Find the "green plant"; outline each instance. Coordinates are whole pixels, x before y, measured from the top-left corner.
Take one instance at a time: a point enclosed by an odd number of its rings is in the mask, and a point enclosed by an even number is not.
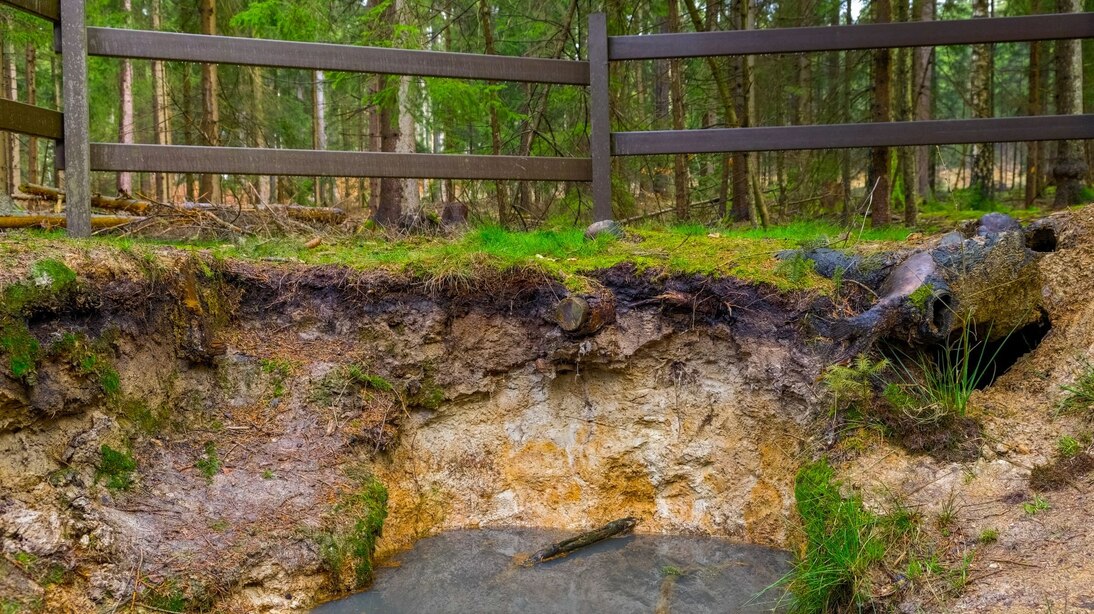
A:
[[[263,480],[271,480],[275,478],[275,475],[273,471],[269,469],[264,469],[261,475]]]
[[[1033,516],[1043,511],[1046,511],[1050,509],[1050,503],[1043,497],[1041,495],[1035,494],[1031,500],[1023,503],[1023,510],[1028,515]]]
[[[997,529],[993,528],[986,528],[980,532],[977,541],[981,544],[985,545],[994,543],[998,541],[999,533]]]
[[[354,489],[340,497],[335,507],[330,527],[314,536],[325,567],[338,584],[351,588],[361,588],[371,581],[373,569],[372,555],[387,515],[388,492],[385,486],[367,471],[359,469],[348,472],[355,485]]]
[[[873,381],[889,367],[889,361],[883,358],[877,361],[871,360],[867,355],[859,355],[848,366],[834,365],[827,368],[823,376],[823,383],[833,398],[834,409],[842,409],[852,403],[861,403],[870,401],[873,397]]]
[[[1057,449],[1061,457],[1066,458],[1071,458],[1079,454],[1082,448],[1078,440],[1070,436],[1061,436],[1057,443]]]
[[[195,463],[195,467],[200,471],[207,481],[212,482],[214,476],[221,472],[221,462],[214,442],[210,441],[205,444],[203,453]]]
[[[40,346],[38,341],[31,333],[23,322],[6,322],[0,317],[0,348],[9,356],[9,369],[14,378],[31,381],[35,374],[40,353]]]
[[[273,397],[279,398],[285,395],[284,381],[293,373],[294,366],[291,362],[279,359],[262,359],[260,363],[263,372],[271,376],[273,383]]]
[[[898,409],[918,422],[935,423],[947,417],[966,417],[968,408],[968,401],[982,379],[994,368],[993,363],[1004,344],[1002,342],[989,356],[987,343],[979,339],[971,326],[964,326],[935,354],[920,351],[914,358],[897,349],[890,354],[900,382],[886,394],[886,398]],[[990,326],[985,338],[991,338]]]
[[[127,490],[131,488],[133,483],[133,475],[137,466],[134,457],[128,452],[116,450],[103,443],[100,449],[100,462],[96,470],[95,479],[96,484],[101,478],[105,478],[107,488],[114,490]]]
[[[95,342],[91,342],[81,333],[67,332],[50,346],[48,355],[60,357],[81,375],[94,378],[107,396],[114,397],[120,393],[120,377],[107,353],[108,348],[113,341],[113,335],[107,334]]]
[[[680,568],[676,566],[672,565],[666,565],[661,567],[660,572],[663,577],[678,577],[683,575],[684,571]]]
[[[1094,363],[1084,359],[1081,372],[1074,383],[1062,387],[1066,394],[1060,403],[1060,411],[1067,413],[1079,413],[1083,412],[1094,413]]]
[[[825,460],[804,465],[799,471],[795,481],[795,499],[805,537],[805,543],[792,571],[785,580],[793,598],[792,612],[830,612],[865,604],[868,599],[868,574],[870,567],[885,556],[885,546],[880,535],[877,517],[866,509],[858,496],[843,497],[833,471]]]
[[[805,281],[808,276],[814,272],[816,264],[814,260],[805,258],[799,251],[792,256],[781,261],[776,268],[776,274],[783,276],[793,285],[800,285]]]

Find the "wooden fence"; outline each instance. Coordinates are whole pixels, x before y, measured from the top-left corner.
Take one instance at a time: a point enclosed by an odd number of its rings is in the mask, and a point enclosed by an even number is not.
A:
[[[611,219],[611,158],[615,156],[974,143],[1094,138],[1094,116],[1084,115],[807,126],[612,133],[609,90],[610,62],[617,61],[1028,41],[1094,37],[1094,13],[951,21],[608,37],[603,13],[589,16],[588,62],[394,49],[87,27],[83,0],[0,0],[0,4],[12,6],[53,23],[62,60],[64,113],[0,99],[0,129],[58,141],[57,165],[65,170],[68,234],[83,238],[91,233],[90,172],[102,171],[519,180],[592,182],[595,220]],[[589,158],[328,151],[90,143],[87,77],[87,56],[229,64],[303,69],[589,86],[591,135]]]

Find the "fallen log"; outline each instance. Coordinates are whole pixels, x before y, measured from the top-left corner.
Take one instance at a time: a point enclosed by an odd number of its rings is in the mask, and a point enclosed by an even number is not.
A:
[[[13,229],[39,227],[48,228],[62,228],[67,226],[66,216],[57,214],[33,214],[31,215],[12,215],[0,216],[0,229]],[[144,221],[149,218],[136,216],[124,216],[92,215],[91,220],[92,229],[101,229],[112,228],[136,222]]]
[[[606,325],[614,321],[616,316],[614,296],[609,292],[602,295],[588,295],[584,296],[572,295],[561,300],[557,305],[555,311],[555,320],[563,331],[578,336],[590,335],[597,332]]]
[[[300,221],[339,224],[346,220],[347,214],[340,208],[302,206],[298,205],[267,205],[257,209],[245,209],[246,213],[267,211]],[[146,215],[157,203],[148,200],[122,196],[114,197],[97,194],[91,197],[91,207],[114,211],[123,211],[137,215]],[[64,199],[64,193],[56,188],[34,184],[22,184],[19,189],[24,193],[56,201]],[[184,203],[176,205],[163,205],[164,208],[185,213],[189,212],[200,213],[234,210],[228,207],[221,207],[205,203]]]
[[[527,568],[543,562],[566,556],[577,550],[614,536],[628,533],[633,530],[637,523],[637,519],[632,517],[626,517],[608,523],[601,527],[566,540],[548,546],[538,551],[521,564]]]
[[[92,207],[114,211],[122,211],[138,215],[145,215],[153,207],[154,203],[144,200],[127,197],[113,197],[96,194],[91,197]],[[24,193],[49,199],[55,201],[64,199],[64,193],[55,188],[33,184],[22,184],[19,189]]]
[[[782,258],[799,256],[814,262],[817,273],[827,277],[853,281],[875,292],[878,300],[865,311],[852,317],[831,321],[814,321],[817,332],[831,339],[849,344],[848,354],[858,353],[881,338],[898,339],[913,346],[940,343],[955,329],[970,327],[989,332],[992,338],[1001,337],[1040,318],[1042,287],[1036,263],[1040,252],[1029,247],[1053,243],[1041,235],[1048,233],[1042,226],[1035,226],[1039,234],[1034,242],[1015,219],[993,212],[961,229],[944,235],[923,249],[861,256],[827,248],[801,250],[779,254]]]

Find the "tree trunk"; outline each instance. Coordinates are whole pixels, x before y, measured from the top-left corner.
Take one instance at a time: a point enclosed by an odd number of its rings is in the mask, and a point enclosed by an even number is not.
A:
[[[690,218],[688,189],[689,180],[687,154],[677,154],[674,158],[674,187],[676,220],[685,221]],[[680,59],[672,59],[670,63],[670,80],[672,115],[673,130],[683,130],[685,126],[685,116],[682,65]],[[669,30],[673,32],[680,32],[680,18],[678,0],[669,0]]]
[[[491,3],[486,0],[479,0],[479,13],[484,40],[486,54],[491,55],[496,54],[492,22]],[[501,155],[501,133],[498,112],[499,100],[496,93],[493,93],[490,107],[491,149],[493,155]],[[507,227],[509,223],[509,209],[507,187],[505,181],[497,180],[495,184],[495,193],[497,205],[498,222],[500,226]]]
[[[916,192],[915,187],[914,150],[910,147],[902,147],[897,150],[898,162],[897,166],[901,181],[901,199],[903,207],[903,220],[905,225],[910,227],[915,225],[917,216]],[[896,51],[897,66],[896,75],[898,97],[899,121],[909,121],[913,119],[913,90],[912,61],[913,49],[903,48]],[[910,21],[909,0],[897,0],[897,21],[902,22]]]
[[[135,137],[134,110],[133,79],[133,66],[131,60],[122,59],[119,80],[120,107],[119,142],[123,144],[133,144]],[[123,171],[118,173],[116,186],[119,194],[128,195],[133,192],[133,181],[131,173]],[[132,9],[132,0],[122,0],[122,10],[127,21]]]
[[[170,145],[172,141],[171,136],[171,110],[169,102],[168,81],[165,63],[161,61],[151,62],[153,93],[153,120],[155,124],[156,143],[160,145]],[[173,202],[174,182],[170,173],[156,173],[154,176],[155,192],[160,200],[168,203]],[[157,31],[162,28],[162,0],[153,0],[151,8],[151,20],[152,30]]]
[[[14,191],[11,160],[11,143],[14,139],[14,134],[4,131],[0,131],[0,211],[11,208],[11,195]],[[11,17],[6,14],[0,14],[0,95],[7,98],[9,94],[6,64],[7,52],[9,48],[8,36],[11,30]]]
[[[18,79],[15,58],[15,47],[13,41],[9,38],[3,41],[3,67],[5,86],[3,93],[8,100],[18,101]],[[6,151],[9,171],[7,188],[4,192],[8,195],[14,194],[22,182],[20,140],[16,135],[10,134],[7,143]],[[11,20],[9,16],[4,23],[6,31],[11,32]]]
[[[259,148],[268,148],[270,145],[265,132],[267,119],[266,115],[264,71],[261,67],[250,67],[251,86],[254,103],[254,145]],[[257,198],[261,204],[268,205],[272,203],[272,191],[271,187],[274,182],[273,176],[262,175],[257,177]]]
[[[840,54],[842,58],[842,82],[840,86],[840,108],[839,115],[842,123],[850,123],[852,118],[851,100],[852,72],[852,56],[850,51],[844,51]],[[849,225],[855,208],[852,202],[851,150],[843,149],[840,154],[841,180],[844,196],[843,224]],[[852,10],[852,0],[846,0],[846,25],[852,25],[853,21]]]
[[[63,105],[62,96],[63,85],[62,87],[60,62],[58,54],[50,54],[51,75],[53,84],[53,101],[55,109],[61,109]],[[56,163],[52,165],[53,167],[53,182],[55,187],[61,190],[64,190],[64,173]],[[53,148],[54,154],[54,163],[56,160],[56,148],[55,144]]]
[[[973,114],[977,118],[989,118],[993,116],[992,93],[992,45],[984,44],[972,46],[972,61],[969,96]],[[970,184],[977,202],[984,202],[992,199],[994,191],[994,145],[990,143],[973,145],[973,157]],[[973,18],[985,18],[989,16],[989,0],[973,0]]]
[[[871,185],[866,186],[868,191],[873,190],[871,219],[874,227],[883,227],[890,223],[890,192],[891,188],[890,169],[890,150],[886,147],[875,147],[870,150],[870,167]],[[887,49],[873,51],[873,81],[872,118],[874,122],[888,122],[892,120],[891,81],[891,51]],[[891,21],[891,7],[890,0],[874,0],[875,23],[886,23]]]
[[[219,130],[218,72],[216,64],[202,64],[202,122],[201,127],[206,145],[215,146],[220,145]],[[216,0],[200,0],[201,33],[208,35],[216,35]],[[219,204],[222,200],[219,174],[206,174],[201,177],[201,196],[211,202]]]
[[[1078,115],[1083,113],[1082,62],[1082,48],[1080,40],[1056,40],[1056,113],[1062,115]],[[1057,142],[1056,157],[1053,163],[1053,174],[1056,184],[1056,192],[1053,208],[1057,210],[1082,203],[1083,183],[1087,170],[1082,141],[1067,140]],[[1057,13],[1080,13],[1082,9],[1080,0],[1057,0]]]
[[[751,219],[753,210],[751,194],[750,165],[750,155],[746,152],[732,154],[732,219],[737,222],[743,222]],[[737,56],[731,59],[735,69],[734,98],[735,96],[737,127],[747,127],[751,125],[748,102],[751,88],[751,75],[747,56]],[[749,17],[748,0],[734,0],[731,9],[735,28],[739,30],[748,29]]]
[[[401,88],[396,77],[380,75],[378,81],[380,91],[393,87],[397,90],[395,96],[381,96],[382,101],[379,105],[380,150],[384,152],[396,152],[399,145],[400,137],[400,100]],[[402,206],[404,195],[405,183],[402,179],[384,178],[380,180],[379,198],[372,219],[381,226],[396,226],[402,214]],[[394,25],[400,12],[396,1],[385,4],[381,21],[391,29],[380,36],[393,36]]]
[[[312,96],[313,120],[312,126],[313,149],[321,151],[326,150],[328,145],[326,132],[325,109],[325,78],[324,71],[313,71]],[[323,205],[323,177],[315,176],[314,181],[314,200],[317,207]]]
[[[33,106],[37,106],[37,67],[36,50],[33,43],[27,43],[26,48],[26,83],[27,103]],[[30,183],[39,183],[38,155],[38,139],[32,136],[27,136],[27,160],[27,178]]]
[[[934,47],[919,47],[913,51],[913,95],[914,117],[916,121],[930,120],[932,116],[932,89],[934,65]],[[915,191],[917,200],[927,198],[930,194],[929,168],[932,149],[928,146],[915,147]],[[935,0],[914,0],[914,17],[920,21],[930,21],[934,19]]]
[[[1027,101],[1027,115],[1036,116],[1044,114],[1044,105],[1041,86],[1042,44],[1040,41],[1034,41],[1029,44],[1029,59],[1027,83],[1028,96]],[[1031,207],[1042,194],[1042,180],[1043,170],[1040,165],[1042,143],[1038,141],[1033,141],[1026,144],[1027,151],[1025,177],[1025,207]],[[1040,0],[1031,0],[1030,14],[1040,13]]]

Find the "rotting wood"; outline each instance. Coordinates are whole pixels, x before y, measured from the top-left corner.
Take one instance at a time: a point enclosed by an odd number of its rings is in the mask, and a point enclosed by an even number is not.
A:
[[[631,532],[637,524],[638,520],[632,516],[612,521],[596,529],[581,534],[575,537],[552,544],[538,551],[521,564],[527,568],[550,560],[564,557],[578,550],[614,536]]]
[[[16,215],[0,216],[0,229],[11,229],[41,227],[48,228],[63,228],[67,226],[66,216],[57,214],[34,214],[32,215]],[[113,228],[132,223],[144,221],[149,218],[134,216],[124,216],[92,215],[90,221],[91,229],[100,229]]]
[[[561,300],[555,308],[555,320],[564,331],[571,334],[580,336],[593,334],[615,320],[615,302],[614,297],[610,292],[599,295],[587,295],[583,296],[571,295]]]

